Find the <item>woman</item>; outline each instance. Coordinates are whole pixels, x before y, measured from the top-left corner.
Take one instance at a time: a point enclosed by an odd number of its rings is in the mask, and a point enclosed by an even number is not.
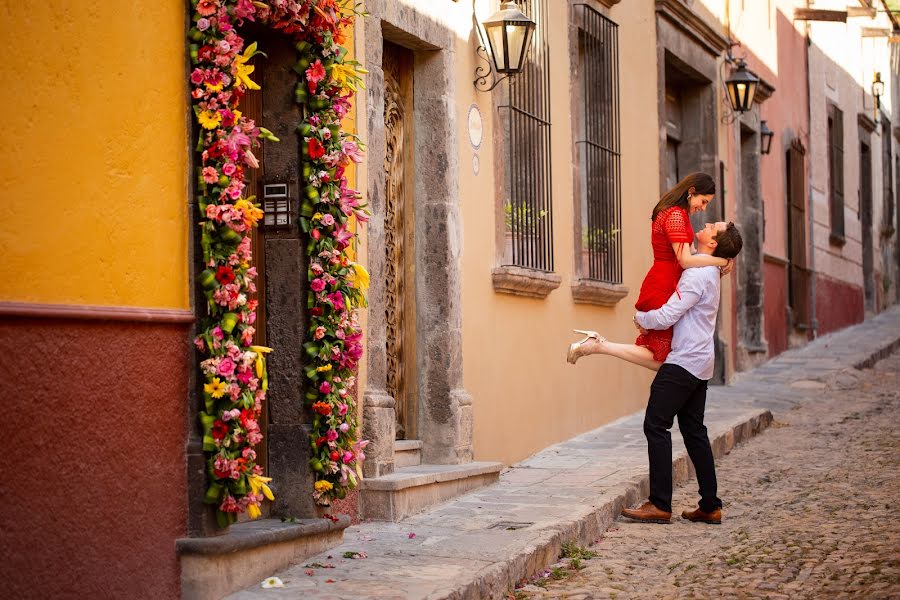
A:
[[[715,182],[708,174],[698,172],[687,175],[659,200],[652,213],[651,241],[654,257],[654,262],[643,282],[635,308],[639,311],[648,311],[661,308],[676,290],[683,269],[706,266],[717,266],[724,269],[731,262],[726,259],[693,253],[694,233],[688,216],[706,209],[715,192]],[[581,357],[591,354],[607,354],[657,371],[671,350],[672,328],[664,331],[653,330],[640,334],[634,344],[621,344],[609,342],[595,332],[574,330],[587,336],[584,340],[571,344],[566,359],[573,364]]]

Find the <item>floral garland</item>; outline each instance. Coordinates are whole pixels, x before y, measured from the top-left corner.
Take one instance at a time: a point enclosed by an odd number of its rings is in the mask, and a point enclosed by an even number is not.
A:
[[[205,219],[200,224],[204,266],[198,280],[208,300],[208,313],[195,340],[197,349],[210,357],[202,361],[204,409],[200,414],[210,483],[204,501],[217,506],[218,523],[223,527],[233,523],[238,513],[246,511],[251,518],[258,518],[263,498],[274,499],[254,448],[262,439],[259,421],[268,385],[265,356],[272,349],[252,345],[257,304],[254,298],[256,270],[252,265],[250,233],[264,215],[253,198],[244,198],[247,170],[260,166],[254,152],[261,140],[280,141],[273,134],[242,115],[238,106],[247,89],[261,89],[250,77],[255,68],[247,62],[258,53],[256,42],[248,45],[235,29],[248,21],[259,21],[292,37],[298,51],[296,101],[308,109],[297,129],[302,138],[304,181],[299,226],[308,234],[310,341],[304,345],[310,362],[306,374],[311,384],[306,396],[314,412],[310,466],[317,474],[312,494],[318,504],[327,505],[358,484],[366,442],[357,440],[356,406],[349,392],[355,384],[354,373],[362,353],[361,332],[355,309],[364,305],[368,274],[346,254],[356,235],[349,227],[351,217],[365,223],[368,217],[358,192],[348,187],[344,168],[363,159],[358,141],[341,130],[340,122],[350,109],[350,100],[364,72],[356,61],[346,60],[343,29],[351,24],[357,11],[336,0],[193,0],[193,26],[190,32],[191,77],[193,105],[200,131],[197,147],[201,157],[197,184],[198,204]]]

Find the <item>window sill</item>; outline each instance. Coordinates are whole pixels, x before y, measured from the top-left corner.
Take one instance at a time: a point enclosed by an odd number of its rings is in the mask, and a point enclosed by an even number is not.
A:
[[[561,277],[553,273],[541,271],[520,267],[507,265],[494,268],[492,272],[492,279],[495,292],[534,298],[544,298],[561,285]]]
[[[573,300],[577,303],[588,304],[607,307],[613,307],[626,296],[630,290],[624,285],[585,279],[579,279],[574,281],[571,287]]]
[[[841,247],[845,245],[846,241],[845,236],[832,232],[829,236],[829,240],[831,245],[835,246],[839,246]]]

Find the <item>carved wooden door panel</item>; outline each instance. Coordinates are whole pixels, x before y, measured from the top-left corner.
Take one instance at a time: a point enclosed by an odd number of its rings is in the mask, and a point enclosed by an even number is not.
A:
[[[415,328],[416,314],[415,306],[414,185],[413,122],[413,57],[411,51],[385,41],[383,60],[385,91],[385,240],[386,261],[385,274],[386,296],[385,306],[387,358],[387,391],[396,401],[397,439],[414,439],[416,435],[415,418],[417,397]]]

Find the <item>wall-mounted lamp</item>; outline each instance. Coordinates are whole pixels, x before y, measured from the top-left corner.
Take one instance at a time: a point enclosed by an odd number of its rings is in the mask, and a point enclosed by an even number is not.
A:
[[[512,75],[521,73],[524,67],[526,55],[530,46],[536,24],[517,8],[515,2],[507,0],[501,5],[500,9],[483,23],[490,52],[485,47],[484,42],[476,49],[476,53],[488,63],[487,67],[480,66],[475,70],[476,78],[474,82],[476,89],[483,91],[490,91],[504,79]],[[488,77],[493,75],[494,82],[488,86]],[[503,73],[503,77],[497,77],[496,73]],[[477,18],[474,26],[478,29]]]
[[[772,141],[775,133],[767,126],[767,120],[762,120],[760,124],[761,153],[761,154],[766,155],[770,153]]]
[[[874,78],[872,84],[872,93],[875,99],[875,103],[876,109],[880,108],[880,99],[884,93],[884,83],[881,78],[881,74],[879,70],[874,73]]]
[[[743,113],[750,111],[752,109],[754,97],[760,81],[759,77],[747,68],[746,62],[742,58],[732,59],[730,57],[725,61],[733,63],[735,67],[730,76],[725,82],[732,110],[736,112]]]

